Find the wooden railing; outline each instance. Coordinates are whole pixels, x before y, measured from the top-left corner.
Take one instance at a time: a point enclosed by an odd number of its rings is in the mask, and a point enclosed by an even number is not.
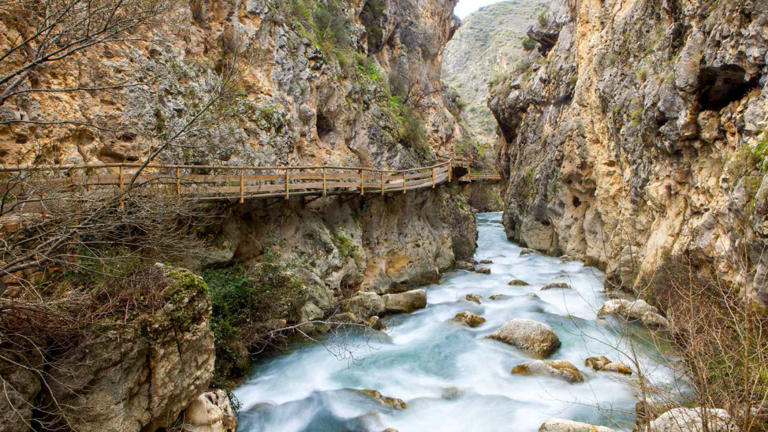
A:
[[[383,170],[361,167],[321,166],[274,166],[258,167],[250,166],[148,165],[142,168],[142,164],[132,163],[14,167],[0,168],[0,197],[5,203],[22,200],[30,202],[67,197],[78,199],[91,199],[138,187],[141,193],[163,194],[182,199],[202,201],[211,200],[236,200],[242,203],[247,199],[277,197],[288,199],[293,196],[355,194],[364,195],[368,194],[405,193],[410,190],[432,188],[452,180],[454,167],[461,166],[469,170],[470,161],[458,158],[449,158],[430,166],[400,170]],[[460,181],[482,180],[493,175],[466,174]]]

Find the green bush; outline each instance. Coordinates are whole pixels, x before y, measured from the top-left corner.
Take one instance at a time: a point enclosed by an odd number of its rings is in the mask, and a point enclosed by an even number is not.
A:
[[[536,42],[532,39],[528,37],[526,37],[522,42],[522,46],[525,51],[532,51],[536,46]]]
[[[381,19],[384,14],[385,3],[384,0],[367,0],[362,10],[360,17],[366,29],[369,52],[378,52],[381,48],[383,35],[383,31],[381,25]]]
[[[212,306],[211,328],[216,342],[216,355],[215,380],[218,385],[225,386],[229,379],[241,376],[248,372],[250,361],[249,354],[250,348],[263,342],[265,325],[271,320],[279,318],[290,318],[303,303],[304,299],[303,292],[304,281],[293,273],[288,265],[283,263],[272,253],[268,252],[264,261],[251,268],[238,264],[226,268],[205,270],[202,275],[209,289]]]

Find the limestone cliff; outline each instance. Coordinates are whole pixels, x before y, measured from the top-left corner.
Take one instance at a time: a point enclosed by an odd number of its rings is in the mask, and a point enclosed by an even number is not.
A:
[[[765,216],[768,187],[765,160],[768,137],[768,4],[763,0],[706,1],[692,0],[577,0],[554,2],[547,18],[529,33],[539,48],[492,90],[489,105],[498,121],[502,139],[498,164],[508,182],[504,223],[510,237],[524,244],[556,255],[567,254],[606,268],[609,282],[616,286],[639,289],[674,257],[683,257],[697,268],[715,268],[717,273],[742,286],[763,304],[768,304]]]
[[[440,66],[443,48],[459,24],[451,14],[455,1],[370,0],[366,1],[264,0],[166,1],[155,17],[130,32],[130,37],[79,52],[58,62],[41,65],[18,87],[23,90],[117,87],[103,91],[21,92],[0,106],[0,131],[0,163],[11,164],[38,162],[71,163],[139,160],[183,129],[198,113],[205,113],[160,156],[160,160],[199,164],[341,164],[349,166],[408,167],[434,159],[436,152],[451,153],[456,123],[440,92]],[[33,23],[24,19],[23,11],[7,8],[0,23],[0,47],[8,47],[34,32]],[[1,67],[5,73],[26,59],[19,49],[3,60]],[[220,93],[223,97],[207,110],[203,109]],[[39,122],[66,122],[46,127]]]

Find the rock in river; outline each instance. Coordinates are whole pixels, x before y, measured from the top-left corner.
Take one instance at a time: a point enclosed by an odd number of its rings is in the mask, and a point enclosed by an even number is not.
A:
[[[527,286],[530,285],[526,282],[522,280],[518,279],[515,279],[508,282],[509,287],[510,286]]]
[[[590,424],[555,418],[551,418],[541,425],[538,432],[616,432],[612,429],[601,426],[595,426]]]
[[[560,347],[561,343],[557,335],[550,326],[539,322],[527,319],[514,319],[507,322],[503,325],[495,332],[488,337],[514,346],[528,352],[536,357],[545,358],[552,354],[556,349]]]
[[[425,308],[427,303],[427,298],[426,291],[420,289],[394,294],[387,294],[383,296],[386,312],[393,313],[409,313],[415,310]]]
[[[547,375],[563,379],[571,383],[578,383],[583,382],[583,377],[577,368],[570,362],[563,360],[553,360],[549,361],[539,360],[528,361],[514,367],[511,372],[512,374],[531,375]]]
[[[614,372],[619,373],[626,375],[632,375],[632,369],[627,365],[623,363],[619,362],[614,362],[610,360],[604,356],[599,356],[597,357],[591,357],[586,359],[585,364],[586,366],[598,371]]]
[[[453,320],[472,328],[477,327],[486,322],[486,319],[478,315],[468,311],[465,311],[460,313],[456,314]]]
[[[621,317],[628,320],[639,320],[644,326],[654,328],[668,328],[669,326],[667,319],[660,315],[657,308],[648,304],[643,300],[637,300],[633,301],[622,299],[613,299],[606,302],[597,313],[598,317],[609,315],[613,315]]]

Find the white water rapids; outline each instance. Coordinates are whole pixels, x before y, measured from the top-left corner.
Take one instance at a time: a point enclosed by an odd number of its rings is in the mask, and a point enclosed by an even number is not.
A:
[[[251,378],[234,392],[241,403],[238,431],[257,432],[296,432],[379,431],[393,427],[400,432],[449,431],[535,431],[550,416],[612,427],[625,432],[633,429],[635,404],[639,399],[635,373],[631,378],[609,372],[595,372],[583,365],[586,358],[601,355],[632,365],[629,346],[632,341],[645,373],[657,382],[674,383],[675,375],[664,363],[652,345],[644,342],[645,331],[633,326],[628,331],[612,319],[596,319],[596,312],[605,300],[602,273],[579,262],[562,263],[559,259],[533,254],[520,256],[521,248],[507,240],[498,213],[478,215],[479,239],[476,260],[493,259],[490,276],[460,270],[447,273],[440,284],[427,287],[428,308],[409,314],[389,316],[385,333],[352,331],[327,336],[321,343],[298,345],[290,351],[255,363]],[[484,337],[512,318],[527,318],[547,323],[555,330],[563,344],[550,358],[568,360],[579,368],[585,379],[583,383],[571,384],[553,377],[511,375],[511,368],[532,358],[516,348]],[[372,389],[407,402],[406,410],[392,409],[350,389]],[[488,320],[478,328],[469,328],[450,321],[457,313],[470,310]],[[574,289],[539,290],[550,282],[568,282]],[[481,304],[465,301],[465,295],[472,293],[484,298]],[[508,286],[511,279],[526,280],[531,286]],[[487,297],[500,294],[505,297],[494,301]]]

